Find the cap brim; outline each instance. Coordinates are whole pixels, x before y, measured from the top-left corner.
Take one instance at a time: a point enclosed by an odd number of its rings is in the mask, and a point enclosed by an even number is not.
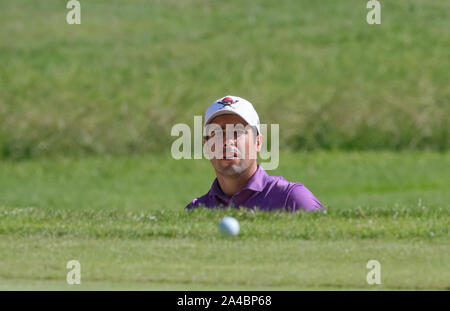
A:
[[[205,126],[211,122],[215,117],[222,115],[231,114],[236,115],[240,117],[248,124],[248,122],[243,116],[236,112],[231,110],[225,109],[221,109],[223,110],[219,110],[212,114],[208,119],[209,120],[205,120],[204,126]]]

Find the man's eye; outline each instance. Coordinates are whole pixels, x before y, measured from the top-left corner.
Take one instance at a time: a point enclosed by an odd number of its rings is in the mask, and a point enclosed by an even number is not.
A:
[[[226,137],[226,131],[222,131],[218,130],[216,131],[212,131],[208,137],[208,139],[214,137],[216,135],[221,135],[222,137]],[[238,136],[238,137],[243,135],[247,132],[243,129],[235,129],[233,132],[233,136]]]

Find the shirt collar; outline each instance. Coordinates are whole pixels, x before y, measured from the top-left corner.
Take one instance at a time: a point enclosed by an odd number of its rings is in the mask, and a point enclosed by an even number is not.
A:
[[[243,190],[246,189],[252,190],[257,192],[261,192],[264,188],[266,184],[266,180],[268,176],[268,175],[262,167],[258,164],[257,169],[253,176],[252,176],[247,184],[244,188]]]
[[[258,164],[257,169],[253,176],[250,179],[247,184],[241,191],[241,192],[246,189],[248,189],[257,192],[261,192],[264,188],[266,184],[268,175],[264,169]],[[224,200],[228,200],[230,197],[223,193],[218,182],[217,178],[216,178],[211,186],[210,195],[216,195],[220,197],[220,198]]]

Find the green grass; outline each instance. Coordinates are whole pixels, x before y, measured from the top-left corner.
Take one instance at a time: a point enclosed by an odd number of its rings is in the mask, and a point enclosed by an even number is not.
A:
[[[449,148],[450,89],[449,85],[450,3],[444,0],[382,0],[382,25],[366,24],[366,1],[302,0],[221,1],[215,0],[152,1],[100,0],[82,2],[82,25],[66,25],[66,0],[30,1],[0,1],[0,158],[21,159],[48,155],[127,154],[169,150],[170,128],[180,122],[192,125],[194,115],[201,115],[212,101],[229,93],[250,99],[255,105],[262,123],[280,123],[281,147],[295,149],[422,149],[445,150]]]
[[[165,155],[98,158],[59,158],[0,163],[0,289],[173,289],[186,290],[315,289],[450,289],[450,254],[449,250],[450,200],[450,157],[448,153],[414,152],[410,153],[370,152],[316,152],[312,153],[282,153],[278,170],[268,172],[306,185],[328,209],[326,214],[301,212],[292,214],[237,210],[182,210],[194,196],[205,194],[215,177],[208,161],[176,161]],[[226,215],[236,216],[241,226],[241,233],[235,238],[223,238],[217,231],[218,221]],[[82,272],[82,285],[70,286],[65,283],[67,260],[80,260]],[[366,280],[366,264],[371,258],[381,262],[382,285],[367,285]]]

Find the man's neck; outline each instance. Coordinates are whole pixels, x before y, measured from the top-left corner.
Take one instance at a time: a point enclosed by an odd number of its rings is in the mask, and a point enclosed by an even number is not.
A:
[[[243,173],[237,176],[229,176],[217,174],[217,179],[222,190],[226,195],[231,196],[237,193],[243,189],[248,183],[248,182],[255,173],[257,169],[257,164],[255,163],[248,169]]]

